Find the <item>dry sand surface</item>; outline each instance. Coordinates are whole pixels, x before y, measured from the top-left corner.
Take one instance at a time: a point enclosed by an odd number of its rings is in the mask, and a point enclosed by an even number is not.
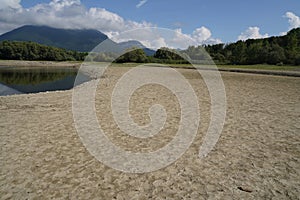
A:
[[[65,91],[0,97],[0,147],[0,199],[6,199],[298,199],[300,195],[300,84],[300,78],[222,72],[227,96],[227,115],[223,131],[219,140],[213,151],[201,161],[198,157],[198,152],[210,120],[210,100],[207,89],[202,79],[194,70],[180,69],[179,71],[187,78],[194,88],[198,97],[201,111],[201,123],[195,140],[186,153],[172,165],[154,172],[141,174],[128,174],[109,168],[90,155],[83,145],[75,129],[72,114],[72,91]],[[147,152],[155,150],[167,144],[174,136],[178,127],[180,112],[179,105],[174,95],[165,88],[157,85],[149,85],[138,89],[131,99],[130,106],[133,119],[141,125],[149,123],[148,109],[154,102],[164,105],[169,117],[162,132],[150,139],[137,139],[126,135],[119,130],[112,117],[110,107],[110,97],[113,84],[129,68],[110,68],[97,90],[96,107],[99,122],[111,140],[122,148],[136,152]]]

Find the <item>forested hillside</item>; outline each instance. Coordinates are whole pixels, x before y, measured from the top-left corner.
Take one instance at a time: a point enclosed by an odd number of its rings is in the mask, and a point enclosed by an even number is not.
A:
[[[230,64],[264,64],[262,63],[271,64],[279,64],[300,65],[300,28],[289,31],[287,35],[283,36],[273,37],[261,39],[249,39],[245,41],[240,41],[233,43],[227,45],[223,44],[210,45],[204,46],[205,50],[208,52],[215,62],[219,63]],[[192,56],[193,52],[197,52],[197,47],[189,47],[188,51],[190,52],[189,55]]]
[[[44,45],[50,46],[83,52],[88,52],[92,50],[95,46],[109,38],[104,34],[99,31],[90,29],[61,29],[45,26],[40,26],[26,25],[21,27],[20,27],[4,34],[0,36],[0,41],[30,41],[38,43]]]
[[[87,54],[88,53],[84,53],[75,51],[71,51],[59,48],[42,45],[32,42],[20,42],[8,41],[4,41],[0,43],[0,59],[7,60],[38,60],[61,61],[67,61],[84,60],[84,59]]]
[[[126,62],[139,62],[144,63],[148,62],[173,63],[186,63],[191,60],[201,63],[208,64],[212,63],[211,58],[218,64],[249,65],[255,64],[300,65],[300,28],[290,30],[287,35],[260,39],[251,39],[244,41],[238,41],[234,43],[209,45],[191,46],[184,50],[179,50],[169,49],[165,47],[159,49],[153,54],[147,55],[144,49],[138,48],[131,48],[124,50],[125,54],[116,59],[116,55],[113,51],[112,47],[118,47],[115,45],[109,48],[111,52],[92,52],[87,59],[91,61],[113,61],[121,63]],[[31,42],[4,41],[0,43],[0,59],[31,60],[47,60],[56,61],[79,60],[83,60],[87,54],[75,51],[71,51],[54,47],[46,46]],[[121,47],[119,51],[123,50]]]

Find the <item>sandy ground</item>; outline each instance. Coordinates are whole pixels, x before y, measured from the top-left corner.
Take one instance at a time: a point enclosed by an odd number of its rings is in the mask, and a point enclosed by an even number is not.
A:
[[[227,111],[226,122],[221,136],[213,151],[201,161],[198,157],[198,151],[209,122],[210,100],[206,86],[195,71],[186,69],[179,69],[193,86],[198,97],[201,111],[201,123],[195,140],[186,153],[172,165],[154,172],[142,174],[130,174],[117,171],[106,166],[90,155],[83,145],[76,132],[72,115],[72,91],[65,91],[0,97],[0,147],[0,199],[6,199],[194,199],[299,199],[300,193],[300,89],[300,78],[294,77],[271,76],[222,72],[227,96]],[[135,121],[140,124],[149,123],[148,109],[154,102],[164,105],[168,115],[167,121],[161,134],[145,140],[130,137],[122,133],[114,122],[110,110],[110,96],[113,84],[128,68],[111,68],[97,91],[96,106],[99,122],[108,133],[108,137],[116,144],[127,150],[149,152],[166,145],[172,138],[177,130],[179,111],[177,99],[166,89],[157,85],[149,85],[137,90],[130,103],[131,113]]]

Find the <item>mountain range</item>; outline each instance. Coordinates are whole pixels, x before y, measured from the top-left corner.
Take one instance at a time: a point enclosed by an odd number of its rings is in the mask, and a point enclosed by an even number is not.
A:
[[[82,52],[86,52],[95,51],[95,47],[101,43],[102,43],[102,50],[113,52],[122,52],[127,49],[131,48],[136,47],[143,49],[147,55],[154,55],[155,51],[146,47],[138,41],[133,40],[124,42],[117,43],[108,38],[108,36],[101,32],[97,30],[91,29],[62,29],[45,26],[26,25],[0,35],[0,41],[30,41],[45,45],[51,46]],[[97,50],[101,51],[100,49]]]

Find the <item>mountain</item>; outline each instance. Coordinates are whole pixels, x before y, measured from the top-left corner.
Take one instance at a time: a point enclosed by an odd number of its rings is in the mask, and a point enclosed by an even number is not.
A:
[[[142,48],[147,55],[154,55],[155,51],[147,48],[139,42],[133,40],[126,42],[117,43],[109,39],[107,35],[104,34],[99,31],[91,29],[64,29],[54,28],[46,26],[26,25],[8,32],[0,36],[0,41],[6,41],[4,40],[15,41],[30,41],[38,43],[44,45],[52,46],[62,48],[69,50],[73,50],[83,52],[89,52],[95,48],[99,44],[104,41],[105,41],[101,46],[101,50],[105,49],[105,51],[116,52],[122,52],[127,49],[134,47]]]
[[[141,43],[139,41],[131,40],[124,42],[117,43],[109,39],[108,39],[104,41],[99,46],[92,50],[95,52],[107,52],[120,53],[124,53],[125,50],[132,48],[138,48],[143,49],[143,50],[147,56],[152,56],[155,54],[155,50],[146,47]]]
[[[118,43],[121,47],[122,48],[125,50],[131,48],[131,47],[135,47],[143,49],[146,55],[149,56],[153,56],[155,53],[155,51],[151,49],[146,47],[138,41],[132,40],[128,40],[130,41],[122,42]]]
[[[143,48],[141,49],[146,48],[145,46],[138,41],[133,40],[129,40],[129,41],[117,43],[119,44],[121,48],[126,49],[128,49],[132,47]]]
[[[15,29],[0,36],[0,41],[8,40],[21,41],[30,41],[45,45],[68,49],[69,50],[74,50],[78,51],[87,52],[93,49],[97,45],[108,38],[106,35],[96,30],[85,29],[81,30],[73,29],[61,29],[44,26],[38,26],[26,25],[19,28]]]
[[[148,48],[143,48],[143,50],[147,56],[154,56],[154,55],[156,51],[152,49]]]
[[[122,49],[126,50],[127,49],[134,47],[140,48],[144,50],[145,54],[148,56],[153,56],[155,53],[156,52],[152,49],[146,47],[138,41],[132,40],[128,40],[130,41],[122,42],[118,43],[118,45],[120,45]]]

